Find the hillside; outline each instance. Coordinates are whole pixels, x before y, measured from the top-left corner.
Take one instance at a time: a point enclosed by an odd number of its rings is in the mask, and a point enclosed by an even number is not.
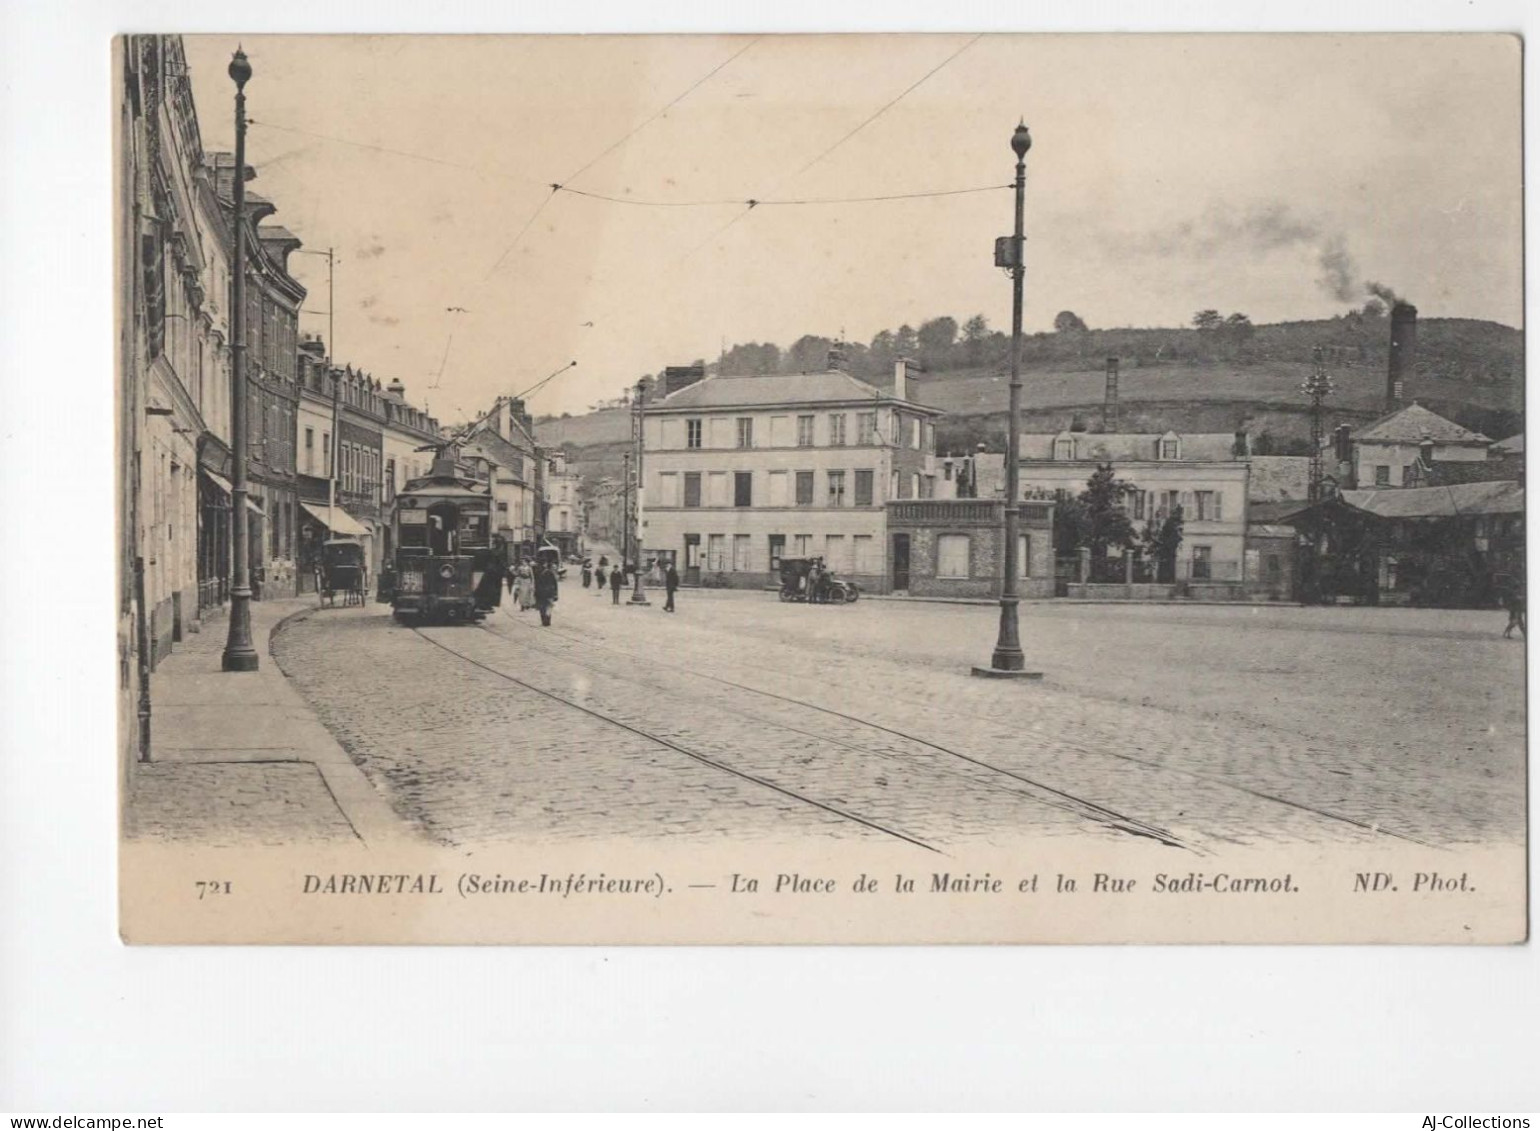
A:
[[[1023,426],[1032,431],[1066,429],[1077,419],[1092,430],[1100,426],[1107,356],[1120,358],[1120,426],[1126,430],[1249,431],[1282,449],[1301,444],[1309,435],[1308,405],[1298,388],[1312,370],[1312,350],[1323,346],[1335,391],[1326,404],[1328,427],[1341,422],[1360,424],[1381,414],[1388,362],[1389,319],[1352,314],[1330,320],[1257,326],[1244,341],[1190,329],[1125,329],[1075,331],[1027,336],[1023,343]],[[1416,363],[1403,395],[1496,440],[1523,430],[1523,332],[1496,323],[1455,319],[1422,319],[1418,324]],[[957,341],[941,353],[950,364],[918,375],[913,396],[948,413],[937,432],[939,448],[960,451],[981,442],[1002,448],[1009,381],[1003,334],[975,341]],[[543,444],[564,447],[579,470],[588,475],[619,474],[622,451],[631,438],[629,412],[611,409],[579,416],[537,420],[536,433]],[[868,352],[858,358],[869,379],[881,372]],[[979,364],[961,364],[971,353]]]

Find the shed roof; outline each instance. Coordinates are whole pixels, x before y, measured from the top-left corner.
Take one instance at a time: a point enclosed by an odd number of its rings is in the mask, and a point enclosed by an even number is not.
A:
[[[1524,509],[1524,488],[1514,480],[1454,484],[1434,487],[1342,491],[1341,500],[1349,506],[1383,518],[1427,518],[1493,514],[1522,514]]]

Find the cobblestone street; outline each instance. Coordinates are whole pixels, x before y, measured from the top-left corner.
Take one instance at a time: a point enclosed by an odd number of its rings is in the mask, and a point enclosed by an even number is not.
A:
[[[478,628],[397,626],[383,606],[320,612],[285,627],[274,640],[275,656],[302,695],[401,816],[438,843],[657,836],[710,839],[894,838],[933,848],[1065,835],[1164,842],[1202,852],[1232,844],[1377,842],[1391,836],[1433,845],[1519,841],[1523,834],[1523,645],[1500,637],[1498,614],[1400,610],[1025,604],[1021,615],[1028,660],[1047,674],[1037,685],[972,680],[967,665],[988,658],[998,613],[992,607],[872,601],[834,608],[779,604],[770,593],[683,591],[677,614],[622,605],[567,584],[552,629],[505,606]]]

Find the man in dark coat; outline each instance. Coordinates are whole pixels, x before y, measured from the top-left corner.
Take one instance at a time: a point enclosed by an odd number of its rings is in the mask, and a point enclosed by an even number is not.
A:
[[[542,626],[551,626],[552,609],[558,598],[559,584],[557,572],[552,568],[542,563],[536,565],[534,573],[534,591],[536,606],[540,614]]]
[[[624,572],[618,563],[610,572],[610,585],[612,593],[612,604],[618,605],[621,591],[625,581]]]
[[[593,572],[591,561],[585,558],[582,564],[581,575],[582,585],[586,589],[591,587]]]
[[[474,595],[476,607],[482,610],[489,610],[500,606],[503,585],[504,571],[501,560],[491,555],[485,563],[482,575],[477,585]]]
[[[664,611],[675,612],[675,596],[679,583],[679,577],[674,564],[671,560],[667,565],[664,577],[667,598]]]

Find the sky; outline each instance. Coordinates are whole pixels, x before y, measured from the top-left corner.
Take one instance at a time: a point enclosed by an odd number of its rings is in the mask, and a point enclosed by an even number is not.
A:
[[[1027,160],[1025,329],[1048,330],[1059,310],[1074,310],[1092,327],[1185,325],[1199,308],[1245,312],[1255,323],[1326,317],[1363,305],[1374,282],[1417,304],[1423,317],[1468,317],[1523,324],[1520,40],[1506,36],[933,36],[245,37],[251,183],[309,250],[335,248],[335,358],[391,380],[445,421],[464,418],[576,361],[529,400],[533,413],[579,412],[665,366],[715,358],[725,342],[774,341],[784,348],[804,332],[868,342],[876,331],[947,314],[1010,329],[1010,278],[992,265],[994,240],[1012,229],[1013,127],[1024,118],[1034,138]],[[216,34],[185,39],[204,148],[233,149],[233,86],[225,72],[237,39]],[[326,332],[327,260],[296,253],[290,266],[310,291],[300,329]]]

